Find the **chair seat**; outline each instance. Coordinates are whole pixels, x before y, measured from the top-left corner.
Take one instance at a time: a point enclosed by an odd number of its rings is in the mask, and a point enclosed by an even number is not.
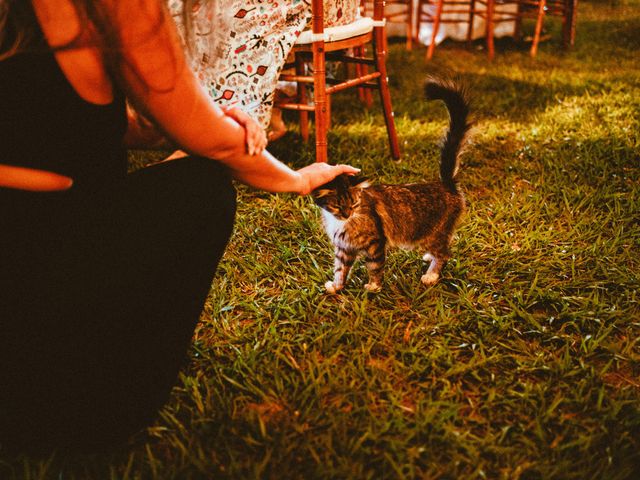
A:
[[[367,17],[361,17],[352,23],[345,25],[325,28],[323,34],[325,42],[334,42],[363,35],[372,31],[374,26],[374,19]],[[307,45],[313,43],[313,34],[312,30],[305,30],[300,35],[294,45]]]

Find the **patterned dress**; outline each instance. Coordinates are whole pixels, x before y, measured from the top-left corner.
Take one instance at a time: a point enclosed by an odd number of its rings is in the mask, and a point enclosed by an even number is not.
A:
[[[274,96],[279,75],[297,38],[305,28],[310,27],[311,11],[310,0],[219,0],[215,2],[195,2],[192,11],[193,19],[191,41],[186,46],[192,62],[192,66],[204,88],[217,103],[224,106],[236,105],[249,114],[265,128],[269,125]],[[339,25],[353,21],[357,14],[358,2],[354,0],[333,0],[325,4],[325,25]],[[167,0],[170,10],[183,37],[185,30],[182,19],[182,0]]]

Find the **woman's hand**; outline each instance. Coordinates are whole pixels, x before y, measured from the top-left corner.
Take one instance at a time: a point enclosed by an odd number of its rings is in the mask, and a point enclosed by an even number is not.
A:
[[[252,156],[260,153],[267,147],[267,136],[265,130],[249,115],[238,107],[224,107],[223,105],[222,109],[225,114],[233,119],[243,126],[246,132],[246,139],[247,153]]]
[[[302,196],[310,193],[317,188],[332,180],[339,175],[344,174],[353,175],[359,173],[361,170],[348,165],[330,165],[326,163],[314,163],[300,169],[296,172],[300,177],[300,187],[298,191]]]

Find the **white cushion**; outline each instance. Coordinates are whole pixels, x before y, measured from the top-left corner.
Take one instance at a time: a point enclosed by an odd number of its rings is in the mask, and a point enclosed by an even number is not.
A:
[[[374,20],[369,17],[360,17],[352,23],[345,25],[333,27],[325,27],[323,35],[325,42],[333,42],[350,38],[362,35],[372,31],[374,26]],[[312,30],[305,30],[299,36],[295,43],[296,45],[313,44],[313,34]]]

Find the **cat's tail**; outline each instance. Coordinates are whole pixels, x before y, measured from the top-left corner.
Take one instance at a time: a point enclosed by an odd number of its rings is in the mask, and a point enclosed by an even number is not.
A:
[[[443,139],[441,147],[440,176],[444,185],[453,192],[457,191],[456,176],[459,166],[459,158],[468,140],[472,124],[469,118],[470,103],[468,93],[463,86],[451,80],[428,78],[425,87],[425,92],[428,99],[443,101],[448,109],[450,119],[449,128]]]

